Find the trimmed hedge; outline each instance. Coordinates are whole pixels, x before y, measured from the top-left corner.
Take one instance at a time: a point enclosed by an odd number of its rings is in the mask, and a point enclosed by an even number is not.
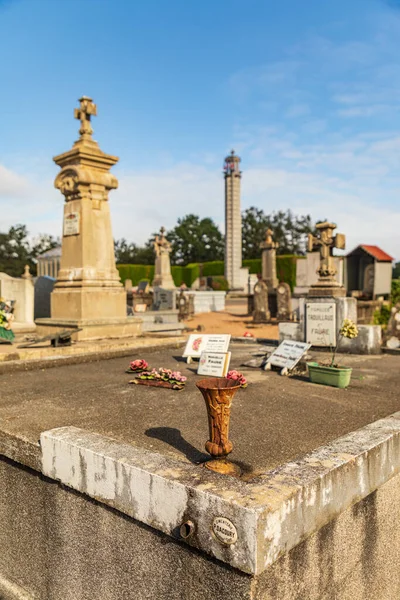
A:
[[[118,264],[117,267],[122,282],[124,283],[126,279],[130,279],[133,286],[137,286],[141,280],[147,280],[151,283],[154,278],[154,265],[130,264]],[[175,285],[179,287],[183,282],[190,288],[192,284],[199,276],[199,266],[195,264],[184,266],[171,266],[171,272]]]
[[[243,260],[243,267],[248,267],[249,269],[249,273],[252,274],[257,274],[261,273],[262,269],[261,263],[261,259],[247,259]]]
[[[224,261],[209,261],[211,262],[206,262],[202,264],[203,266],[203,277],[212,276],[224,276]]]
[[[277,275],[279,282],[287,282],[290,286],[292,293],[296,284],[296,268],[297,258],[302,258],[295,255],[278,255],[276,261],[277,271]]]
[[[133,286],[137,286],[140,280],[146,279],[151,283],[154,277],[154,265],[128,264],[121,264],[117,266],[123,284],[126,279],[131,279]],[[276,256],[277,274],[278,280],[288,283],[293,291],[296,281],[296,264],[297,258],[302,258],[295,255],[280,255]],[[175,285],[179,287],[183,282],[190,288],[195,280],[200,277],[201,263],[192,263],[185,266],[172,266],[171,271]],[[224,261],[211,261],[202,264],[202,275],[204,278],[209,276],[216,277],[224,277]],[[261,273],[262,269],[261,264],[261,259],[247,259],[243,261],[243,266],[249,268],[249,274],[255,274]]]

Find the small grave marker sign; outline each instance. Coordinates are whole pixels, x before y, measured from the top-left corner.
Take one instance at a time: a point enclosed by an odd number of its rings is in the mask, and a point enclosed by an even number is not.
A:
[[[294,368],[299,361],[311,346],[311,343],[300,342],[289,340],[284,340],[266,361],[266,370],[272,365],[280,368],[286,372]]]
[[[210,334],[191,334],[188,339],[183,355],[184,358],[187,358],[187,362],[191,362],[191,358],[200,358],[202,352],[214,352],[223,353],[228,351],[231,335],[227,334],[214,335]]]
[[[203,352],[200,357],[200,360],[197,373],[200,375],[206,375],[214,377],[225,377],[228,372],[231,355],[231,352]]]

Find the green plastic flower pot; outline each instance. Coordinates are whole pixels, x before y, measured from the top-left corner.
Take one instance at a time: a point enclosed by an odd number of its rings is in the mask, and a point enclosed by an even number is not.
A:
[[[327,385],[340,388],[345,388],[349,386],[352,370],[352,368],[343,367],[339,368],[319,365],[317,362],[307,363],[310,379],[312,383]]]
[[[14,339],[15,336],[12,330],[7,330],[3,327],[0,326],[0,338],[7,341],[8,343],[12,343]]]

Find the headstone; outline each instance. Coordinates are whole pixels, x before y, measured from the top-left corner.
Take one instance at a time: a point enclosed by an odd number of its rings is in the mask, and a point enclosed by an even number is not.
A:
[[[285,282],[280,282],[276,289],[277,297],[277,320],[290,320],[292,315],[291,298],[291,289],[289,285]]]
[[[141,293],[146,294],[149,292],[149,282],[146,280],[142,280],[144,281],[140,281],[137,288],[137,293]]]
[[[153,287],[161,287],[165,289],[175,289],[175,284],[172,278],[170,260],[170,254],[172,247],[170,243],[165,236],[165,228],[161,226],[160,235],[156,235],[153,245],[156,257],[155,262],[155,269],[154,278],[152,283]]]
[[[132,284],[132,280],[130,279],[126,279],[124,283],[124,286],[126,291],[130,291],[131,290],[133,286]]]
[[[27,333],[35,330],[34,315],[34,287],[32,278],[29,272],[29,268],[27,265],[23,275],[19,278],[12,277],[5,273],[0,273],[0,297],[10,300],[14,302],[14,308],[13,312],[14,316],[13,329],[16,332]]]
[[[268,288],[265,282],[260,278],[254,288],[254,302],[253,319],[254,323],[265,323],[270,320],[270,316],[268,300]]]
[[[36,279],[34,290],[34,319],[45,318],[50,318],[51,314],[51,294],[57,279],[47,276],[41,276]]]
[[[176,305],[176,293],[174,290],[170,290],[161,288],[154,288],[154,307],[153,305],[154,310],[170,310],[175,309]]]
[[[310,343],[314,346],[331,347],[336,345],[336,302],[313,302],[311,303],[306,303],[306,342]]]
[[[201,375],[205,375],[213,377],[225,377],[228,373],[231,354],[230,352],[219,353],[213,352],[202,352],[199,363],[197,374]]]

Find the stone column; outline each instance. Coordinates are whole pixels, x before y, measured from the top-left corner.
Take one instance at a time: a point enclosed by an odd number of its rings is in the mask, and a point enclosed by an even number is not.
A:
[[[240,194],[241,173],[239,169],[240,158],[232,150],[231,154],[225,159],[224,173],[225,181],[225,276],[231,289],[239,289],[243,288],[241,275],[242,261],[242,228],[241,217]]]
[[[272,235],[273,233],[271,229],[267,229],[265,241],[260,244],[260,248],[262,251],[262,279],[267,284],[269,291],[276,289],[279,282],[276,273],[276,248],[278,248],[279,244],[273,241]]]

